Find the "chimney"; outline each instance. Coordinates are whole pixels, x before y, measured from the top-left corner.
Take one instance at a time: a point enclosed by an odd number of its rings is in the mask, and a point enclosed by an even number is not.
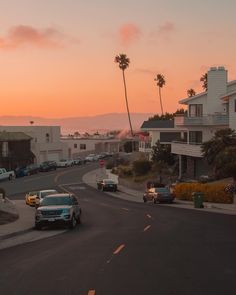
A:
[[[224,112],[224,109],[219,97],[227,92],[227,70],[222,66],[217,67],[211,67],[208,72],[207,74],[208,82],[207,80],[208,85],[207,96],[207,113],[210,114],[218,113]]]

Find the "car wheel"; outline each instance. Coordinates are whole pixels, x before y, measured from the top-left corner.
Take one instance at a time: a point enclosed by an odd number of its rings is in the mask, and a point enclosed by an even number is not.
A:
[[[148,202],[147,201],[147,199],[145,198],[143,198],[144,203]]]
[[[8,179],[11,180],[13,179],[13,176],[11,175],[9,175]]]
[[[35,229],[37,230],[41,230],[42,228],[41,224],[37,223],[35,223]]]
[[[79,215],[77,219],[77,224],[81,224],[82,222],[81,221],[81,217]]]
[[[74,215],[73,215],[71,220],[70,223],[70,228],[73,229],[74,229],[77,223],[77,221]]]
[[[153,199],[154,204],[157,204],[157,200],[155,199]]]

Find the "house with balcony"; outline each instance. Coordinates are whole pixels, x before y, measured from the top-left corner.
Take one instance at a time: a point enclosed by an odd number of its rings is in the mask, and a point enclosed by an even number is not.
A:
[[[196,178],[203,174],[211,174],[211,167],[209,167],[201,152],[201,147],[202,143],[211,139],[216,131],[220,129],[229,128],[236,129],[236,80],[228,82],[227,71],[224,67],[211,67],[207,73],[208,80],[207,81],[207,91],[201,93],[191,97],[180,100],[179,103],[187,106],[187,115],[179,115],[175,117],[175,129],[185,129],[187,133],[186,140],[172,142],[171,146],[171,150],[173,154],[179,155],[179,177],[185,177]]]
[[[141,132],[139,132],[139,151],[145,154],[148,159],[150,159],[151,158],[152,148],[159,140],[161,144],[171,144],[172,141],[180,141],[183,137],[183,140],[186,136],[184,128],[181,128],[175,129],[174,122],[174,120],[147,120],[149,121],[144,121],[141,127],[140,128]]]

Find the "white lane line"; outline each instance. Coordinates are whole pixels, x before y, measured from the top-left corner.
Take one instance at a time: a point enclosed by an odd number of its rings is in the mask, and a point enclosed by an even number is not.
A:
[[[129,209],[125,208],[121,208],[121,209],[127,211],[131,211]]]
[[[145,227],[143,231],[145,232],[146,231],[149,229],[150,229],[151,225],[149,225]]]
[[[123,244],[119,246],[113,253],[115,255],[116,255],[126,246]]]
[[[146,215],[146,216],[151,219],[153,217],[149,214]]]

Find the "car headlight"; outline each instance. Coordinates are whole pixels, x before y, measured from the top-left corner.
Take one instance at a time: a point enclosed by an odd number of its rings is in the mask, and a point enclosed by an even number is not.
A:
[[[70,213],[70,209],[63,209],[63,214],[69,214]]]

